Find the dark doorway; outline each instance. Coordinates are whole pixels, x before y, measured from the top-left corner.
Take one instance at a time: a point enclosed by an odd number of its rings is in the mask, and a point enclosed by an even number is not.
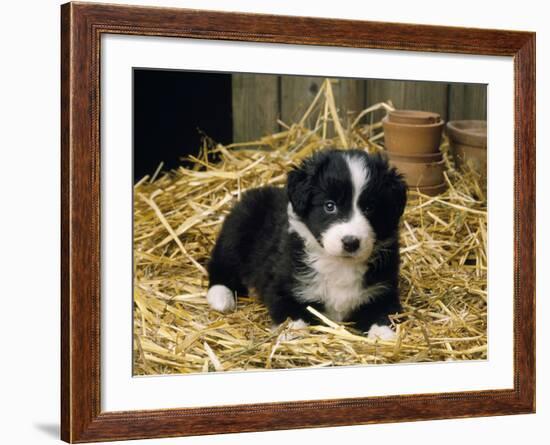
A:
[[[163,170],[169,170],[177,167],[186,155],[198,153],[203,134],[224,145],[232,141],[231,74],[166,70],[158,70],[135,68],[133,72],[133,106],[134,182],[149,174],[153,174],[161,162],[164,162]]]

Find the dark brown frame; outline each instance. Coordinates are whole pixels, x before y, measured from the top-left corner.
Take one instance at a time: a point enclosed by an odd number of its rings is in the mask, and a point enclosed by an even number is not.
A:
[[[526,413],[535,412],[535,34],[527,32],[458,28],[341,20],[95,4],[68,3],[61,7],[61,111],[62,185],[61,368],[61,438],[69,442],[83,442],[298,428]],[[514,57],[515,81],[514,301],[514,389],[500,390],[257,404],[218,407],[122,412],[100,412],[100,151],[99,141],[100,85],[100,36],[105,33],[298,44],[508,56]]]

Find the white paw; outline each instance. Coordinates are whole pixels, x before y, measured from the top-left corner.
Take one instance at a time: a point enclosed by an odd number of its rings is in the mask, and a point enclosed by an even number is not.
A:
[[[236,301],[235,297],[233,293],[230,289],[225,286],[221,285],[215,285],[208,289],[206,298],[211,308],[217,311],[224,313],[234,310],[236,306]]]
[[[293,321],[289,322],[288,327],[289,330],[299,330],[307,328],[309,326],[308,323],[307,323],[301,319],[297,319],[299,320],[291,320]]]
[[[389,326],[373,324],[369,330],[368,335],[368,339],[378,339],[386,341],[393,340],[396,338],[396,334]]]
[[[284,332],[283,332],[278,336],[279,341],[290,341],[299,337],[300,336],[298,331],[305,329],[309,325],[301,319],[293,320],[289,322]]]

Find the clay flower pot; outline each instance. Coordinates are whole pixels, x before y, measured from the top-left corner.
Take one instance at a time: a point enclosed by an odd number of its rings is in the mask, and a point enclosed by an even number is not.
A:
[[[444,121],[440,121],[435,123],[419,125],[396,123],[389,120],[387,115],[383,120],[385,146],[388,151],[403,155],[436,153],[439,149]]]
[[[478,120],[459,120],[455,121],[450,121],[447,123],[446,130],[448,136],[451,141],[464,145],[486,148],[487,144],[487,126],[486,121]]]
[[[390,164],[394,166],[398,171],[404,175],[406,182],[409,187],[416,187],[435,186],[444,182],[444,178],[443,173],[445,168],[443,160],[432,162],[412,162],[399,160],[395,159],[390,159]]]
[[[437,113],[415,110],[395,110],[388,113],[388,117],[390,122],[405,124],[420,125],[432,124],[436,123],[440,121],[440,115]]]
[[[444,181],[443,183],[433,186],[424,186],[414,187],[413,190],[416,190],[426,195],[431,196],[435,196],[440,194],[446,191],[447,189],[447,185]]]
[[[393,152],[385,151],[387,156],[390,161],[402,161],[407,162],[426,163],[437,162],[443,160],[443,156],[441,152],[432,153],[424,154],[401,154]]]
[[[464,170],[465,165],[468,165],[475,170],[483,175],[486,175],[487,161],[487,155],[486,151],[487,143],[487,130],[486,121],[472,120],[462,120],[460,121],[450,121],[446,127],[446,131],[449,138],[451,151],[456,165],[458,169]]]
[[[482,148],[468,145],[459,144],[455,142],[451,142],[451,149],[456,166],[459,170],[464,170],[465,165],[468,165],[476,171],[482,174],[486,174],[487,164],[487,155],[486,148]]]

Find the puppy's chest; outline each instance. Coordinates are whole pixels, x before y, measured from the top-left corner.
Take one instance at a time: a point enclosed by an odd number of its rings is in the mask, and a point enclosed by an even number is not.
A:
[[[304,303],[317,302],[324,305],[326,315],[336,321],[344,321],[357,307],[369,300],[368,291],[364,285],[364,276],[368,268],[365,264],[354,264],[340,259],[321,257],[308,260],[308,270],[300,272],[297,276],[298,285],[295,290],[297,298]]]

